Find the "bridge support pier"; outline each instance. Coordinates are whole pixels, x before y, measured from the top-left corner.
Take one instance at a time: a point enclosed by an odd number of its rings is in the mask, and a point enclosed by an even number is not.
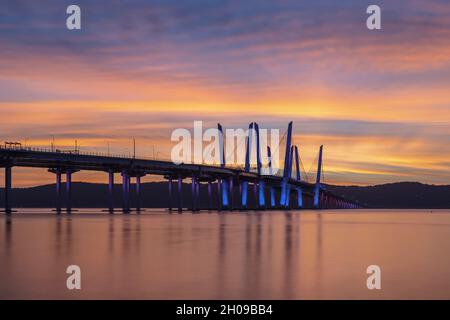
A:
[[[241,203],[241,210],[242,208],[242,189],[243,189],[242,185],[243,185],[242,181],[239,181],[239,200]]]
[[[212,210],[212,182],[210,181],[208,181],[208,210]]]
[[[291,185],[289,184],[287,184],[286,189],[285,205],[285,209],[290,209],[290,201],[291,189]]]
[[[234,209],[234,182],[233,177],[230,177],[229,180],[229,209],[232,210]]]
[[[280,200],[279,204],[281,208],[285,208],[286,207],[286,203],[287,185],[287,179],[285,178],[284,177],[281,183]]]
[[[264,181],[260,180],[258,185],[259,193],[258,199],[259,203],[259,208],[261,209],[265,209],[266,205],[265,200],[265,185]]]
[[[125,214],[130,212],[129,199],[130,179],[130,177],[128,173],[124,172],[122,172],[122,178],[123,198],[123,213],[125,213]]]
[[[12,175],[12,168],[10,165],[6,165],[8,166],[5,166],[5,183],[4,196],[5,204],[4,208],[6,214],[11,214],[12,210],[11,203],[11,195]]]
[[[139,213],[141,210],[141,202],[140,195],[141,181],[141,177],[142,176],[138,175],[136,177],[136,211]]]
[[[61,213],[61,206],[62,208],[61,201],[61,171],[60,169],[56,169],[55,171],[56,181],[56,213],[59,214]]]
[[[255,203],[255,210],[259,209],[258,192],[258,185],[255,181],[253,184],[253,195]]]
[[[200,209],[200,184],[199,179],[196,179],[196,203],[197,211],[201,210]]]
[[[108,182],[108,186],[109,204],[109,213],[113,213],[114,211],[114,173],[111,169],[110,171],[108,171],[109,178]]]
[[[320,195],[320,191],[319,187],[316,186],[315,188],[314,195],[314,203],[313,205],[315,209],[319,209],[320,205],[320,200],[321,196]]]
[[[297,205],[299,209],[303,208],[303,203],[302,190],[301,188],[297,188]]]
[[[223,178],[222,180],[221,178],[222,190],[222,209],[230,209],[228,190],[229,189],[227,180],[225,179],[227,178]]]
[[[274,187],[271,186],[270,189],[270,205],[272,209],[275,208],[276,204],[275,194],[275,190]]]
[[[168,182],[168,192],[169,196],[168,197],[168,209],[170,213],[172,210],[172,177],[169,177]]]
[[[217,181],[218,193],[218,210],[221,211],[222,209],[222,191],[221,189],[222,181],[220,178]]]
[[[71,213],[72,209],[71,202],[72,184],[72,178],[71,180],[72,174],[72,172],[69,168],[66,172],[66,211],[69,215]]]
[[[183,179],[181,175],[178,175],[178,180],[177,184],[178,190],[178,212],[181,213],[182,213],[182,181]]]
[[[242,210],[246,210],[247,209],[248,195],[248,181],[242,181],[241,190],[241,204]]]
[[[196,193],[197,189],[196,182],[196,176],[194,175],[192,176],[191,189],[191,193],[192,203],[191,208],[192,212],[195,212],[196,210],[197,200]]]

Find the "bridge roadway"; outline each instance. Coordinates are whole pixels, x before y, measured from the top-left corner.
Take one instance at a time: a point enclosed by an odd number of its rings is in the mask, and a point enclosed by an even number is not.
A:
[[[61,182],[61,174],[66,174],[66,184],[67,192],[70,193],[71,187],[71,174],[81,170],[105,172],[109,174],[109,187],[112,198],[112,187],[114,183],[114,173],[121,173],[123,178],[124,203],[123,210],[127,212],[130,211],[129,204],[130,177],[136,177],[137,191],[139,193],[140,177],[147,175],[159,175],[169,180],[169,196],[172,196],[172,178],[178,181],[179,192],[181,192],[182,179],[191,178],[194,184],[206,181],[209,185],[209,194],[212,182],[228,181],[231,187],[235,184],[245,182],[256,185],[262,183],[269,188],[280,189],[283,182],[283,177],[275,175],[259,175],[254,172],[245,172],[242,168],[226,167],[218,165],[192,164],[176,164],[170,161],[142,159],[120,156],[113,156],[75,152],[65,152],[23,147],[15,148],[7,148],[0,146],[0,167],[5,167],[5,212],[12,212],[10,195],[12,182],[12,167],[44,168],[51,172],[56,174],[56,181],[57,195],[60,196]],[[326,207],[356,207],[357,204],[329,192],[321,186],[320,191],[321,201],[327,203]],[[304,197],[313,197],[317,184],[288,178],[287,183],[294,191],[300,189]],[[193,188],[193,197],[198,197],[198,188]],[[269,205],[263,208],[278,208],[280,207]],[[113,211],[112,201],[108,210]],[[61,207],[57,204],[57,211],[61,211]],[[66,211],[71,211],[70,203]],[[219,193],[221,183],[218,183]],[[178,209],[181,210],[181,202]],[[198,209],[193,206],[193,210]]]

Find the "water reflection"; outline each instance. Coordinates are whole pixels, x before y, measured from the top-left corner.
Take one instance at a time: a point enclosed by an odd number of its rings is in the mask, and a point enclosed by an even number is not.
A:
[[[318,294],[319,299],[322,291],[322,236],[322,230],[323,226],[322,219],[322,214],[319,212],[317,215],[317,224],[316,222],[317,228],[317,236],[316,241],[317,245],[316,256],[316,282],[315,280],[316,286],[316,291]]]
[[[109,215],[92,212],[65,215],[21,213],[10,216],[1,215],[0,240],[0,298],[103,298],[206,299],[215,298],[226,299],[377,298],[450,298],[450,259],[447,253],[450,247],[450,212],[412,213],[379,212],[375,214],[364,211],[358,213],[305,211],[255,212],[169,215],[161,212],[144,212],[139,215]],[[65,268],[70,264],[79,264],[82,268],[84,286],[82,292],[68,292],[65,287]],[[382,292],[369,292],[365,287],[367,265],[375,262],[384,269]],[[26,268],[31,268],[34,272],[25,272]]]
[[[225,270],[226,270],[225,266],[226,260],[226,247],[227,225],[226,220],[228,215],[221,214],[219,217],[218,243],[217,266],[217,271],[215,276],[217,280],[216,288],[216,292],[221,293],[223,289],[226,284],[226,274]],[[223,296],[219,294],[219,298],[223,298]]]
[[[12,229],[12,219],[10,215],[6,215],[4,219],[5,221],[5,256],[8,257],[9,257],[11,253],[11,249]]]

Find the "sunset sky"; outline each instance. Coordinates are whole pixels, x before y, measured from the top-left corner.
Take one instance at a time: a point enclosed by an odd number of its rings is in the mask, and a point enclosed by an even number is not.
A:
[[[206,127],[213,127],[219,121],[225,127],[243,127],[256,120],[261,127],[285,129],[291,119],[294,123],[294,143],[298,144],[305,169],[310,169],[320,144],[324,145],[324,167],[326,183],[366,185],[399,181],[416,181],[438,184],[450,184],[450,2],[446,0],[365,1],[361,0],[272,1],[254,0],[218,1],[214,0],[192,1],[188,0],[128,1],[1,0],[0,8],[0,141],[20,141],[28,145],[48,147],[53,137],[58,148],[72,148],[76,139],[82,151],[106,151],[108,143],[112,152],[129,154],[132,148],[132,137],[136,138],[139,156],[152,158],[154,148],[159,158],[169,158],[171,145],[170,134],[176,128],[192,128],[193,120],[203,120]],[[54,176],[41,169],[14,169],[14,186],[27,186],[53,182]],[[66,7],[77,3],[82,9],[82,31],[66,30]],[[382,9],[382,30],[366,29],[366,7],[377,3]],[[106,181],[106,175],[83,172],[74,175],[74,181]]]

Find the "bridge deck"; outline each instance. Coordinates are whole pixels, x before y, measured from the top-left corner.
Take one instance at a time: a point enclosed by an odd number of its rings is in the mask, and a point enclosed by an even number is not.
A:
[[[176,164],[170,161],[133,158],[91,154],[44,151],[24,148],[18,149],[0,147],[0,165],[4,166],[9,165],[19,167],[28,167],[54,169],[58,168],[62,169],[98,171],[108,172],[110,171],[118,173],[126,171],[131,175],[146,175],[146,174],[176,177],[180,174],[183,178],[190,177],[195,174],[201,180],[207,181],[209,179],[233,177],[243,181],[253,182],[263,180],[270,185],[278,187],[282,181],[282,177],[278,176],[259,175],[253,172],[245,172],[242,168],[225,167],[202,164]],[[291,185],[303,187],[305,191],[312,190],[315,185],[310,183],[289,179]]]
[[[170,161],[143,159],[128,157],[99,154],[91,154],[76,152],[64,152],[31,148],[10,148],[0,147],[0,166],[5,167],[5,211],[12,212],[9,204],[12,176],[10,167],[22,167],[45,168],[57,175],[57,190],[60,190],[61,178],[61,173],[67,173],[67,188],[70,192],[71,177],[72,172],[83,170],[109,172],[109,188],[112,189],[113,173],[123,173],[124,194],[127,202],[128,200],[130,177],[136,177],[137,181],[140,185],[140,177],[147,175],[160,175],[167,179],[177,179],[179,193],[182,179],[192,178],[193,187],[200,182],[225,181],[232,186],[231,182],[248,182],[261,185],[264,190],[264,186],[280,189],[282,194],[298,189],[306,197],[315,197],[316,201],[319,194],[332,199],[336,203],[344,203],[351,206],[355,204],[339,196],[332,194],[319,185],[319,192],[316,184],[290,178],[285,181],[282,176],[274,175],[260,175],[255,172],[247,172],[241,168],[216,165],[196,164],[176,164]],[[291,191],[282,188],[287,185],[291,186]],[[264,198],[264,191],[260,193]]]

